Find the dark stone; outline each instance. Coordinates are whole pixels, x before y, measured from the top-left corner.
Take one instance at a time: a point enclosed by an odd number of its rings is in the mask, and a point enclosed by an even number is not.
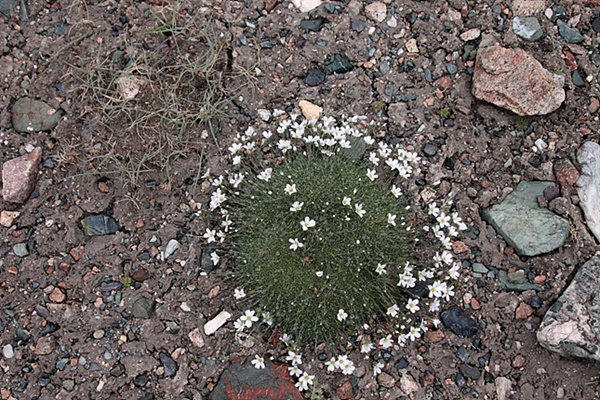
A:
[[[469,316],[466,312],[457,306],[453,306],[441,313],[441,319],[445,326],[449,328],[453,332],[459,336],[468,337],[474,336],[479,330],[479,326],[476,321]]]
[[[132,313],[135,318],[147,319],[151,318],[154,311],[155,305],[154,300],[143,297],[134,302],[133,309]]]
[[[367,26],[365,22],[364,21],[356,20],[351,22],[351,28],[358,33],[362,32],[366,27]]]
[[[119,364],[116,364],[110,372],[112,376],[116,377],[120,377],[121,376],[125,373],[125,369],[123,365]]]
[[[436,155],[438,150],[438,146],[433,143],[428,143],[424,145],[422,149],[423,153],[428,157],[432,157]]]
[[[354,69],[354,67],[351,63],[347,58],[340,54],[336,53],[337,54],[330,55],[325,62],[324,67],[325,72],[327,75],[331,75],[335,73],[345,73],[350,71]]]
[[[546,201],[551,201],[560,196],[560,189],[556,186],[551,186],[544,189],[543,194],[544,197]]]
[[[462,374],[458,372],[455,378],[455,382],[458,387],[462,387],[465,386],[466,382],[466,380]]]
[[[574,85],[579,87],[583,87],[585,86],[585,82],[583,78],[578,70],[574,70],[572,73],[572,81]]]
[[[89,216],[84,219],[80,221],[85,233],[89,236],[104,235],[112,234],[116,233],[120,229],[116,222],[111,216],[103,215],[95,215],[93,216]]]
[[[139,387],[144,387],[149,381],[150,380],[148,376],[143,374],[140,374],[134,378],[134,384]]]
[[[118,290],[122,288],[122,286],[121,282],[115,281],[112,280],[112,278],[108,278],[102,282],[100,286],[100,290],[104,292],[109,292],[114,290]]]
[[[207,273],[211,272],[215,267],[215,266],[211,258],[212,253],[218,250],[218,245],[215,243],[210,243],[203,248],[201,256],[200,268]]]
[[[462,362],[466,362],[469,358],[470,354],[466,349],[464,346],[460,346],[456,353],[457,356]]]
[[[312,68],[307,71],[307,75],[304,79],[304,83],[312,87],[317,86],[325,82],[326,76],[326,75],[323,69],[319,68]]]
[[[528,303],[528,305],[535,309],[540,309],[543,304],[543,300],[540,296],[536,295],[535,295],[529,299],[527,303]]]
[[[244,364],[234,363],[227,368],[222,374],[217,385],[209,397],[210,400],[229,400],[233,398],[240,400],[254,400],[258,399],[265,400],[303,400],[304,396],[298,391],[288,373],[287,366],[282,364],[276,364],[266,361],[264,369],[258,369],[249,363]]]
[[[178,370],[178,366],[176,362],[167,354],[161,352],[159,355],[159,359],[163,366],[164,370],[164,377],[166,378],[175,376]]]
[[[464,375],[464,376],[474,380],[478,380],[481,375],[481,372],[477,368],[472,366],[468,364],[464,364],[459,367],[460,373]]]
[[[592,27],[595,32],[600,33],[600,17],[596,17],[592,23]]]
[[[319,32],[322,28],[324,24],[328,22],[329,21],[325,18],[321,17],[317,18],[314,18],[301,21],[300,26],[301,29],[303,29],[314,32]]]
[[[40,332],[40,338],[41,336],[45,336],[47,335],[56,332],[59,328],[60,330],[60,325],[57,324],[53,322],[50,322],[48,321],[45,326],[44,326]]]
[[[398,360],[394,366],[396,370],[400,371],[401,370],[407,368],[409,364],[407,360],[403,357]]]

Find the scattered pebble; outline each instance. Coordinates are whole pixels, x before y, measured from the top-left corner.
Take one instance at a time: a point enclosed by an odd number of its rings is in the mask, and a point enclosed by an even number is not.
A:
[[[476,321],[469,316],[466,312],[457,306],[453,306],[441,313],[441,319],[445,326],[449,328],[451,331],[460,336],[467,337],[473,337],[479,330],[479,326]]]
[[[167,244],[166,248],[164,252],[164,259],[166,259],[172,255],[181,245],[177,240],[173,239],[171,239]]]
[[[14,357],[14,352],[13,348],[11,344],[7,344],[3,346],[2,352],[3,356],[7,359],[10,359]]]
[[[222,326],[231,318],[231,314],[225,311],[221,311],[215,318],[208,322],[204,326],[204,331],[206,335],[211,335],[214,333]]]
[[[154,300],[143,297],[134,302],[132,313],[135,318],[147,319],[151,318],[155,308],[155,304]]]

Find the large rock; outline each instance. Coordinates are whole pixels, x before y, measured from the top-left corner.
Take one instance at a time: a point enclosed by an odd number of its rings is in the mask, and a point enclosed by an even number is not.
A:
[[[303,400],[304,396],[298,391],[288,373],[287,366],[282,364],[276,364],[266,361],[264,369],[257,369],[250,363],[243,364],[235,363],[228,367],[222,374],[217,385],[211,394],[210,400],[254,400],[258,399],[265,400]]]
[[[61,116],[61,112],[51,107],[45,102],[28,98],[21,98],[12,106],[12,123],[15,130],[19,132],[27,132],[50,131],[56,126]]]
[[[539,207],[537,197],[543,195],[544,189],[554,186],[554,182],[532,182],[522,181],[513,192],[508,195],[503,202],[483,210],[483,216],[518,254],[526,256],[533,256],[553,251],[562,245],[569,235],[570,225],[568,221],[560,217],[547,209]]]
[[[488,47],[483,47],[478,50],[473,79],[472,92],[476,98],[489,102],[497,106],[508,109],[519,115],[527,116],[548,114],[559,108],[565,99],[564,82],[564,76],[554,74],[547,70],[533,57],[521,49],[508,49],[495,44]]]
[[[584,212],[586,219],[587,226],[597,239],[600,241],[600,202],[597,200],[600,199],[600,145],[591,141],[583,144],[579,149],[578,160],[581,165],[581,174],[577,182],[577,191],[580,201],[580,205]]]
[[[549,350],[554,351],[564,356],[572,356],[600,360],[600,298],[598,294],[600,290],[600,258],[594,256],[582,266],[567,289],[546,314],[537,333],[537,338],[540,345]]]
[[[38,169],[42,154],[42,149],[37,147],[32,152],[14,159],[5,162],[2,167],[2,194],[5,201],[21,204],[25,203],[29,198],[35,187],[37,179]]]

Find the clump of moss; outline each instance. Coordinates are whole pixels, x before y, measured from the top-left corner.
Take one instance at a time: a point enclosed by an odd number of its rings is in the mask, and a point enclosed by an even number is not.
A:
[[[397,302],[402,295],[399,288],[387,273],[396,265],[403,265],[412,260],[413,235],[403,225],[405,209],[382,182],[367,178],[363,164],[341,155],[331,157],[309,154],[296,156],[292,160],[275,169],[268,180],[255,179],[241,192],[232,216],[238,230],[235,240],[235,249],[238,279],[251,297],[263,308],[270,311],[273,317],[284,329],[299,338],[327,338],[363,324],[373,318],[384,315],[389,306]]]

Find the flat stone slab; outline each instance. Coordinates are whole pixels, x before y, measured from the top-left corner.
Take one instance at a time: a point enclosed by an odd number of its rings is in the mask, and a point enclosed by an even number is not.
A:
[[[522,181],[513,192],[508,195],[502,203],[487,208],[483,212],[484,219],[493,226],[509,245],[513,247],[518,254],[526,256],[533,256],[550,252],[562,246],[570,234],[570,225],[568,221],[547,209],[538,206],[537,197],[543,195],[544,189],[556,185],[552,182],[537,181],[533,182]]]
[[[578,154],[578,160],[581,165],[581,174],[577,182],[577,193],[580,200],[580,206],[584,212],[587,226],[599,242],[600,240],[600,202],[597,200],[600,199],[600,145],[591,141],[583,144],[580,148]]]
[[[259,399],[264,400],[303,400],[304,396],[297,389],[288,373],[287,366],[282,364],[275,364],[265,360],[265,368],[259,369],[255,368],[250,362],[244,364],[234,363],[227,368],[222,374],[217,385],[210,396],[210,400],[255,400]]]
[[[61,116],[61,112],[51,107],[45,102],[28,98],[21,98],[15,102],[12,108],[12,123],[15,130],[24,133],[28,132],[49,131],[55,127],[59,121]]]
[[[600,258],[594,256],[580,268],[571,283],[562,295],[548,311],[544,317],[537,333],[537,338],[540,345],[547,349],[558,353],[564,356],[568,356],[600,360],[600,295]]]

